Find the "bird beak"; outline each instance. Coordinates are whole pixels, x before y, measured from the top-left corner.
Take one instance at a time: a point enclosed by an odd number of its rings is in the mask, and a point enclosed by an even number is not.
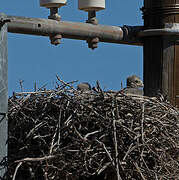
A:
[[[144,87],[144,85],[142,81],[139,83],[138,82],[138,87],[142,87],[140,88]]]

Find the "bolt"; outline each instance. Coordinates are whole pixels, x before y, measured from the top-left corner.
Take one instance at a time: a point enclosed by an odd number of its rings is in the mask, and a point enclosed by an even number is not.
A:
[[[90,48],[93,50],[98,47],[99,38],[97,37],[95,38],[94,38],[87,40],[88,46]]]
[[[59,21],[61,20],[61,17],[58,13],[58,8],[56,7],[52,7],[54,8],[50,8],[50,16],[49,14],[48,19],[51,19]]]
[[[96,17],[94,17],[92,18],[87,20],[86,23],[89,23],[94,25],[98,25],[98,21]]]
[[[56,34],[58,35],[54,35],[50,36],[51,44],[56,45],[60,44],[61,43],[62,35],[60,34]]]

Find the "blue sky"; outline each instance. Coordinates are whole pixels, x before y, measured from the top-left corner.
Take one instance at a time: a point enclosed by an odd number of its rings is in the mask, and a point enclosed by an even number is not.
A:
[[[143,78],[143,47],[106,43],[99,43],[98,48],[93,51],[89,49],[85,41],[62,39],[62,43],[58,46],[54,46],[50,44],[48,37],[25,35],[8,33],[8,63],[9,71],[8,75],[9,85],[9,95],[12,95],[12,91],[19,92],[20,90],[19,80],[23,80],[24,91],[33,91],[34,81],[40,87],[46,84],[49,89],[55,87],[56,75],[59,75],[64,81],[69,82],[77,79],[80,82],[89,82],[93,87],[98,79],[103,89],[108,90],[120,90],[122,81],[124,87],[125,85],[127,76],[135,74],[142,78]],[[97,13],[97,17],[100,24],[119,26],[128,25],[143,25],[142,15],[140,9],[143,5],[143,0],[106,0],[106,9]],[[49,13],[48,10],[39,6],[39,0],[1,0],[0,12],[2,12],[8,15],[43,18],[47,18]],[[87,13],[78,10],[78,0],[68,0],[68,4],[60,9],[60,15],[62,16],[62,20],[66,21],[85,22],[87,18]]]

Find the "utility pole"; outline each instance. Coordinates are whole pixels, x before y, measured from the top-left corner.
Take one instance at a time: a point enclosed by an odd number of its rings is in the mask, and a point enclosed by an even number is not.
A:
[[[175,32],[179,31],[179,2],[175,0],[144,0],[144,6],[143,10],[144,16],[144,29],[160,29],[160,35],[156,36],[148,36],[143,39],[144,45],[144,87],[144,91],[145,95],[151,96],[155,96],[159,93],[163,94],[164,97],[167,97],[170,102],[174,105],[179,107],[179,39],[177,34],[170,36],[172,33],[172,29],[175,28]],[[170,33],[164,33],[164,29],[169,29]]]
[[[6,162],[5,158],[7,158],[7,145],[8,129],[6,115],[7,117],[8,105],[8,71],[7,52],[7,24],[4,23],[6,17],[2,14],[0,14],[1,15],[0,22],[0,168],[0,177],[3,177],[6,170],[5,168],[1,168],[6,166],[2,164]]]

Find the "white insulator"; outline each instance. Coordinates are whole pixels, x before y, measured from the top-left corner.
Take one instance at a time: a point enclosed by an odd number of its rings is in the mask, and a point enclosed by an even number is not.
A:
[[[57,7],[58,8],[62,6],[66,5],[67,1],[68,0],[40,0],[40,6],[44,7],[49,8]]]
[[[105,9],[105,0],[78,0],[78,7],[80,10],[89,11],[97,11]]]

